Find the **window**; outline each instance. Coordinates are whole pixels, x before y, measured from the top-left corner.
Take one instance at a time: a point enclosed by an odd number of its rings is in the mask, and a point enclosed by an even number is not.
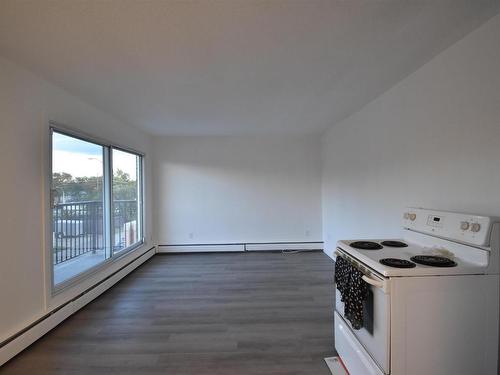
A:
[[[51,183],[52,203],[52,249],[53,285],[57,287],[116,256],[122,254],[143,242],[142,213],[142,155],[52,129],[52,179]]]
[[[112,149],[113,171],[112,192],[113,200],[113,249],[114,253],[120,252],[124,249],[137,243],[140,239],[141,227],[141,220],[140,212],[141,192],[139,180],[141,165],[141,157],[135,154],[125,151],[117,149]]]

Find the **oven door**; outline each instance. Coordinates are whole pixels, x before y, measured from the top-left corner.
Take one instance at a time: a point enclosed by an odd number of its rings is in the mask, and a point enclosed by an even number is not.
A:
[[[336,299],[335,310],[340,315],[351,332],[354,335],[361,345],[385,374],[390,374],[390,306],[389,279],[385,279],[374,272],[369,272],[367,267],[363,271],[365,274],[364,280],[369,283],[369,295],[364,304],[364,326],[358,330],[353,329],[351,323],[344,317],[344,304],[341,299],[338,289],[336,289]],[[337,256],[344,256],[342,253]]]

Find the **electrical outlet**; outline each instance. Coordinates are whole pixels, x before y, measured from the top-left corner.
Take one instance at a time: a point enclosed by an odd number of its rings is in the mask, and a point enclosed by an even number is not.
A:
[[[194,238],[194,235],[191,231],[189,234],[189,238],[192,239]]]
[[[306,230],[305,232],[305,236],[308,237],[310,236],[310,230]]]

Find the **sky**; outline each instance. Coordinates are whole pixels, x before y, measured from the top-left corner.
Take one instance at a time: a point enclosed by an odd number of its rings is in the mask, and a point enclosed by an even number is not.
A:
[[[92,176],[102,176],[103,164],[103,148],[104,147],[55,132],[53,134],[53,163],[52,168],[54,173],[60,173],[65,172],[70,174],[75,177]],[[132,179],[136,179],[136,163],[135,165],[136,156],[119,150],[113,150],[113,164],[114,170],[120,169],[130,175]]]

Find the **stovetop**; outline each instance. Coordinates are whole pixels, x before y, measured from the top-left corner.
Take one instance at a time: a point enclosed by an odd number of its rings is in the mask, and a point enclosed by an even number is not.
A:
[[[384,276],[389,277],[414,276],[453,275],[480,274],[486,273],[486,268],[484,265],[472,262],[471,259],[464,259],[457,256],[452,250],[441,247],[428,247],[413,243],[403,239],[371,239],[367,240],[344,240],[337,243],[338,248],[348,255]],[[415,262],[410,258],[423,255],[445,257],[456,263],[449,267],[440,267],[424,265]],[[387,265],[390,262],[384,262],[380,263],[380,261],[389,258],[398,259],[416,264],[408,268],[400,268]],[[356,242],[372,242],[381,246],[367,245],[368,249],[361,249],[351,246],[351,244],[358,245]],[[389,245],[398,245],[401,247],[387,246],[387,241]]]

